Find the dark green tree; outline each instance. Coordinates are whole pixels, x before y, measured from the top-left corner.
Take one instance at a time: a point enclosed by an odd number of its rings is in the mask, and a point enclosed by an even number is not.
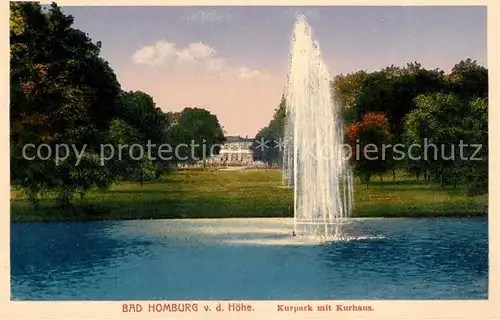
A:
[[[105,169],[92,166],[78,166],[70,170],[66,164],[55,165],[53,160],[27,160],[22,157],[22,147],[29,143],[37,145],[44,143],[54,149],[55,144],[72,142],[79,149],[87,143],[85,163],[93,163],[99,149],[99,142],[111,119],[117,114],[116,101],[120,88],[115,75],[106,61],[99,57],[101,43],[95,43],[83,32],[72,27],[74,17],[64,14],[56,4],[52,4],[47,10],[42,10],[41,4],[32,2],[10,2],[10,75],[11,87],[10,98],[11,150],[12,180],[20,181],[35,203],[38,193],[47,190],[58,190],[62,204],[67,204],[76,190],[87,190],[93,186],[102,186],[113,179],[107,176],[100,180],[96,178]],[[83,176],[95,181],[80,182]]]
[[[167,132],[172,145],[174,162],[182,162],[193,163],[208,158],[212,154],[218,154],[221,145],[225,140],[223,130],[216,116],[204,109],[198,108],[186,108],[178,114],[170,114],[166,116],[171,122]]]
[[[406,127],[405,138],[408,145],[412,143],[420,146],[418,155],[414,153],[412,157],[420,159],[412,160],[412,164],[424,172],[429,174],[439,181],[442,186],[449,184],[456,186],[460,183],[465,183],[469,185],[468,190],[485,191],[484,184],[482,189],[478,180],[487,181],[487,104],[481,97],[473,100],[466,99],[459,95],[448,93],[434,93],[426,95],[422,95],[417,98],[417,108],[410,113],[406,120]],[[480,152],[476,154],[476,148],[472,145],[482,145]],[[483,160],[473,160],[478,157]],[[471,183],[477,185],[472,187]]]
[[[254,156],[254,160],[261,161],[271,165],[276,165],[281,164],[283,155],[283,143],[285,122],[286,104],[284,97],[283,97],[278,107],[275,109],[273,117],[268,126],[261,129],[257,134],[251,148],[252,148]]]

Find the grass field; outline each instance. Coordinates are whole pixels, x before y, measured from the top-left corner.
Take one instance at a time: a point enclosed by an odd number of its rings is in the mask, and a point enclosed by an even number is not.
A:
[[[26,199],[22,191],[13,189],[11,193],[11,221],[95,220],[124,219],[202,218],[251,217],[293,217],[293,194],[291,188],[283,187],[281,183],[281,173],[277,170],[211,171],[193,170],[185,170],[172,173],[161,178],[141,185],[135,182],[124,182],[112,187],[106,191],[97,191],[87,194],[81,203],[76,202],[73,208],[62,210],[56,206],[53,199],[42,199],[42,209],[36,210]],[[368,188],[357,181],[355,188],[355,217],[409,217],[466,216],[487,215],[488,196],[467,197],[462,189],[449,187],[443,188],[438,185],[428,184],[402,176],[393,181],[388,175],[382,185],[378,182],[372,182]]]

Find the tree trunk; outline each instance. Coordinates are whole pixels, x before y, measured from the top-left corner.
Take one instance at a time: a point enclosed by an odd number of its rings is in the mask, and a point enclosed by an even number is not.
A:
[[[393,180],[396,180],[396,176],[395,169],[392,170],[393,176]]]
[[[60,193],[59,198],[58,200],[61,207],[65,208],[70,207],[71,201],[71,196],[69,192],[65,190]]]
[[[418,171],[416,174],[416,180],[419,181],[420,174]]]
[[[424,179],[424,180],[426,184],[430,183],[431,178],[430,174],[426,173],[425,172]]]
[[[453,170],[452,168],[453,183],[453,188],[456,189],[457,187],[457,178],[453,171]]]

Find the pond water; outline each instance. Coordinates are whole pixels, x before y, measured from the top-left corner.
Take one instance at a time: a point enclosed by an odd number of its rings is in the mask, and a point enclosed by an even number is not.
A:
[[[251,300],[410,299],[488,299],[488,223],[486,218],[435,219],[355,219],[350,227],[351,237],[341,241],[326,243],[309,242],[291,235],[293,219],[225,219],[23,223],[11,223],[11,300],[225,300]]]

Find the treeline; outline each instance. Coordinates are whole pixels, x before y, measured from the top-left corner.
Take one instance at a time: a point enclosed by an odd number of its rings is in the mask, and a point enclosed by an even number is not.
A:
[[[427,70],[418,63],[410,63],[403,67],[392,66],[375,72],[360,71],[345,75],[336,76],[332,82],[332,88],[336,102],[340,106],[346,127],[345,140],[351,147],[353,153],[351,161],[356,173],[367,185],[374,175],[383,175],[391,171],[402,170],[428,182],[437,182],[443,185],[465,185],[468,194],[473,195],[487,192],[488,176],[488,70],[471,59],[467,59],[456,64],[448,75],[440,69]],[[285,113],[285,101],[282,100],[269,125],[261,130],[257,135],[256,140],[264,139],[271,142],[269,148],[262,148],[255,153],[257,158],[266,162],[280,164],[282,154],[273,142],[282,137]],[[367,144],[375,145],[378,151],[378,160],[373,155],[365,156],[363,152],[355,154],[356,146],[362,151]],[[384,160],[380,153],[383,145],[395,147],[386,150]]]
[[[181,144],[203,143],[208,148],[224,141],[223,131],[216,116],[203,109],[187,108],[178,113],[165,113],[156,106],[152,97],[142,91],[123,91],[109,63],[100,57],[101,42],[93,43],[86,33],[73,27],[73,17],[64,14],[56,4],[44,9],[38,2],[10,2],[10,110],[11,182],[20,184],[34,204],[38,206],[40,195],[45,192],[54,193],[61,205],[69,205],[75,197],[83,198],[86,192],[95,188],[105,188],[116,181],[123,180],[143,181],[156,178],[178,162],[193,162],[206,155],[199,147],[193,154],[188,148],[183,148],[179,157],[158,157],[158,145],[170,145],[169,149],[174,149]],[[55,149],[66,151],[67,155],[64,159],[56,162],[53,157]],[[125,148],[134,144],[144,147],[131,150]],[[150,144],[151,157],[144,153]],[[103,161],[103,144],[107,152]],[[79,159],[77,154],[84,151]],[[45,148],[36,148],[42,144]],[[60,146],[69,146],[69,150]]]

